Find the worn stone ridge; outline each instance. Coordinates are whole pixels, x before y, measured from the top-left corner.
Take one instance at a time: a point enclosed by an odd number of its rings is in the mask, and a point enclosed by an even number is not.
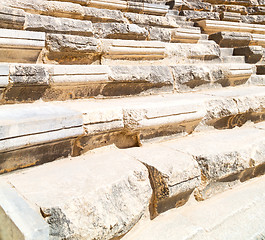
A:
[[[148,172],[145,166],[138,161],[120,151],[110,150],[109,151],[88,154],[81,157],[64,159],[50,164],[43,165],[33,169],[29,169],[21,174],[11,175],[7,178],[3,177],[1,181],[9,181],[17,191],[33,204],[38,207],[37,211],[41,212],[43,217],[49,225],[50,231],[50,239],[109,239],[122,236],[132,228],[146,212],[151,194],[151,189],[148,177]]]
[[[18,194],[11,184],[5,183],[4,181],[0,181],[0,219],[1,223],[0,228],[0,238],[8,240],[15,239],[28,239],[49,240],[49,227],[40,214],[33,209],[28,203],[25,199]]]
[[[0,109],[5,117],[2,135],[2,149],[1,153],[2,165],[2,172],[8,171],[53,160],[59,157],[70,155],[77,156],[91,149],[113,144],[120,148],[139,146],[147,141],[186,135],[196,131],[203,131],[209,128],[222,129],[230,129],[243,126],[246,122],[251,121],[255,123],[264,121],[265,117],[264,110],[264,87],[253,87],[247,86],[239,89],[229,88],[225,90],[206,91],[201,93],[167,94],[159,96],[149,96],[102,100],[98,99],[92,99],[62,102],[44,103],[27,104],[15,105],[2,105]],[[94,75],[92,70],[91,75],[81,77],[87,78],[96,77],[98,81],[106,75],[103,70],[101,75]],[[56,69],[58,85],[60,85],[60,73],[64,72],[63,65]],[[21,118],[21,124],[34,124],[35,128],[23,128],[19,123],[13,124]],[[16,126],[17,134],[9,135],[7,129],[12,129],[12,125]],[[71,115],[67,127],[60,119]],[[62,116],[52,115],[57,109],[62,112]],[[58,127],[51,123],[55,121],[60,121]],[[127,76],[123,73],[120,77],[125,81]],[[21,162],[16,161],[19,154]],[[95,65],[93,70],[100,71]],[[123,69],[116,69],[117,73]],[[40,112],[44,108],[47,112]],[[53,149],[45,152],[47,148]],[[145,78],[143,74],[138,76]],[[140,73],[142,68],[138,68]]]
[[[18,30],[4,29],[0,29],[0,37],[1,35],[0,42],[0,62],[24,62],[29,63],[36,62],[41,51],[45,45],[45,33],[39,32],[22,31]],[[20,54],[17,54],[17,51],[20,51]]]
[[[71,143],[76,136],[82,135],[83,131],[82,124],[82,115],[78,112],[58,106],[40,105],[14,105],[10,106],[2,106],[0,110],[1,114],[0,142],[0,153],[1,157],[0,166],[0,173],[11,171],[15,169],[21,168],[38,164],[56,159],[59,156],[66,156],[71,153]],[[65,145],[65,149],[59,147],[45,153],[43,150],[48,145],[59,145],[58,140],[62,141],[61,145]],[[24,155],[26,157],[16,162],[17,155],[20,150],[20,156]],[[35,145],[35,150],[30,149]],[[36,154],[38,147],[40,152]]]
[[[181,208],[171,210],[159,216],[154,221],[144,221],[137,225],[135,229],[122,238],[124,240],[160,240],[177,239],[181,240],[188,239],[194,240],[207,239],[215,239],[219,240],[228,239],[234,240],[241,239],[263,239],[265,235],[264,228],[265,223],[264,198],[265,177],[263,176],[240,185],[203,202],[191,202]]]
[[[203,200],[210,197],[211,195],[230,187],[238,181],[245,181],[251,178],[264,174],[265,164],[262,154],[264,146],[264,141],[263,137],[264,131],[264,123],[260,123],[253,126],[238,128],[231,130],[224,130],[220,132],[207,132],[207,134],[200,134],[191,136],[166,144],[166,146],[182,152],[191,154],[199,164],[202,171],[202,183],[195,194],[196,200]]]

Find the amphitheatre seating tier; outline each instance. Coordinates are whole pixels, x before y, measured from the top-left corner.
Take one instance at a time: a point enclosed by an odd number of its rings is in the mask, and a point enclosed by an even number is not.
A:
[[[155,221],[172,208],[190,205],[190,199],[208,202],[219,193],[240,185],[250,179],[265,174],[264,146],[265,94],[265,66],[264,62],[265,30],[264,3],[260,0],[219,0],[173,1],[166,3],[160,0],[2,0],[0,4],[0,217],[6,224],[0,226],[0,239],[26,239],[32,235],[34,240],[63,239],[94,239],[116,240],[130,238],[137,223],[149,218]],[[32,221],[22,221],[24,212],[17,211],[7,214],[10,209],[17,209],[16,204],[29,213]],[[212,236],[212,230],[196,237]],[[257,209],[261,206],[257,204],[250,209]],[[216,229],[228,226],[219,224]]]

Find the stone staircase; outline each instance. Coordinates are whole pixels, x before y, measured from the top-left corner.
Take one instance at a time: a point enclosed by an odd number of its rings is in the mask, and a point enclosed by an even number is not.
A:
[[[263,3],[245,0],[193,1],[166,2],[156,1],[97,0],[2,0],[0,4],[0,174],[0,240],[35,239],[103,239],[116,240],[129,238],[136,224],[146,218],[158,221],[160,214],[169,214],[168,210],[181,211],[182,207],[189,208],[189,197],[205,203],[231,188],[236,189],[246,181],[264,174],[265,168],[264,146],[265,93],[264,46]],[[261,224],[256,233],[265,231]],[[197,239],[207,235],[196,235]],[[161,233],[161,239],[168,239]],[[245,235],[240,239],[250,239]],[[245,223],[238,225],[243,228]]]

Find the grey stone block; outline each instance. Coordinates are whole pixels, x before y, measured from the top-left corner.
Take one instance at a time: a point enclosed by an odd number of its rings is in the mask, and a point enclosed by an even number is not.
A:
[[[251,34],[249,33],[228,32],[217,32],[219,33],[212,34],[209,36],[209,40],[213,40],[222,47],[229,47],[227,48],[235,47],[239,47],[248,46],[251,40]]]

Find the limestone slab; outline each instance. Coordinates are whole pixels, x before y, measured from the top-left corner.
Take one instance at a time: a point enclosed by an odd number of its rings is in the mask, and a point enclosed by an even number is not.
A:
[[[117,39],[138,40],[146,40],[148,36],[148,32],[146,29],[135,24],[131,24],[113,23],[94,23],[93,26],[95,34],[96,37],[101,38]]]
[[[193,28],[177,28],[177,29],[172,31],[172,32],[171,42],[175,42],[192,43],[197,43],[201,36],[201,32],[199,28],[195,28],[195,27]]]
[[[109,239],[123,235],[128,231],[137,223],[144,213],[148,206],[149,200],[151,196],[151,188],[149,184],[148,173],[146,167],[134,159],[120,152],[109,150],[113,153],[104,152],[100,152],[96,154],[88,154],[81,157],[66,159],[48,164],[32,169],[27,170],[21,174],[15,174],[8,179],[23,196],[40,208],[43,215],[50,227],[50,239],[75,237],[86,239]]]
[[[220,19],[223,21],[229,21],[236,22],[240,22],[241,18],[241,14],[240,13],[232,12],[222,12],[220,15]]]
[[[176,21],[173,17],[155,16],[151,15],[137,14],[135,13],[125,12],[124,15],[129,21],[130,23],[139,24],[137,25],[155,26],[172,28],[177,27],[179,26]]]
[[[0,27],[3,28],[19,29],[23,29],[24,24],[25,20],[25,13],[23,10],[19,9],[11,8],[1,5],[0,8],[0,21],[1,19]]]
[[[207,43],[201,43],[201,42],[196,44],[184,43],[167,43],[166,46],[166,52],[168,56],[169,59],[171,59],[177,63],[182,63],[192,62],[192,60],[209,60],[218,59],[220,56],[220,47],[213,41],[207,41]]]
[[[19,105],[1,106],[0,110],[1,120],[1,128],[0,132],[1,144],[1,152],[6,151],[11,149],[15,149],[40,143],[45,142],[53,141],[61,139],[68,138],[80,135],[83,133],[82,124],[82,115],[77,112],[66,108],[49,105],[32,105]]]
[[[139,224],[136,230],[129,233],[122,239],[127,240],[131,240],[135,239],[144,240],[157,240],[178,239],[182,240],[187,239],[195,240],[204,239],[213,239],[220,240],[228,238],[233,240],[240,239],[261,239],[264,235],[264,207],[263,209],[264,195],[263,190],[265,180],[263,176],[254,180],[242,184],[230,190],[220,194],[202,202],[190,202],[190,204],[177,209],[173,209],[164,214],[162,214],[152,221],[146,221]]]
[[[172,37],[172,30],[167,28],[153,27],[148,27],[149,35],[149,39],[151,40],[155,40],[165,42],[170,42]]]
[[[253,24],[241,23],[225,21],[206,20],[202,20],[197,22],[199,26],[203,28],[204,32],[208,33],[206,34],[211,34],[224,31],[229,32],[243,32],[259,34],[264,34],[265,32],[265,27],[259,24]]]
[[[165,47],[164,43],[156,41],[143,41],[123,40],[102,40],[103,46],[103,51],[104,55],[103,56],[104,58],[117,59],[124,59],[133,60],[146,59],[146,60],[150,59],[152,60],[157,59],[161,59],[165,58]]]
[[[34,14],[26,14],[25,26],[24,27],[25,30],[36,31],[50,32],[55,33],[72,34],[77,35],[92,36],[93,34],[92,23],[89,21],[65,18],[57,18],[49,16],[46,16]]]
[[[179,13],[183,16],[185,16],[188,20],[195,21],[203,20],[205,19],[218,20],[220,19],[219,14],[216,12],[197,11],[189,10],[183,10]]]
[[[152,202],[150,204],[151,214],[151,218],[155,217],[156,215],[176,206],[181,206],[186,202],[194,188],[200,185],[200,170],[196,161],[189,155],[177,151],[173,151],[165,145],[161,146],[158,144],[149,145],[141,148],[134,148],[126,150],[126,153],[144,164],[148,168],[153,194]],[[152,158],[149,157],[152,152]]]
[[[6,29],[0,29],[0,48],[1,56],[0,60],[3,62],[18,62],[35,63],[42,49],[45,45],[45,34],[40,32],[35,32],[25,31]],[[21,51],[18,56],[17,51]]]
[[[219,33],[212,34],[209,36],[209,40],[213,40],[222,47],[229,48],[237,47],[241,47],[248,46],[251,40],[251,35],[250,33],[246,33],[228,32],[217,32]]]
[[[99,45],[99,41],[92,37],[79,36],[62,34],[46,34],[46,46],[47,52],[44,60],[56,61],[60,63],[69,64],[73,64],[73,62],[77,64],[82,63],[87,63],[89,64],[97,60],[98,60],[98,56],[100,52]]]

